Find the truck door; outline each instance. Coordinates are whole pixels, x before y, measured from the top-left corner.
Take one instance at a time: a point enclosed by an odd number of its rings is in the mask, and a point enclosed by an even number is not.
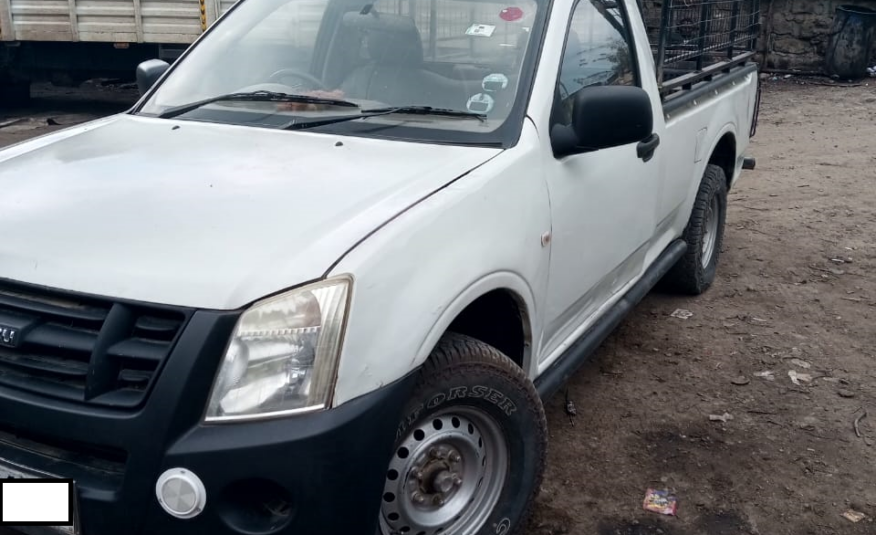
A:
[[[549,285],[541,357],[546,359],[565,341],[597,314],[604,305],[643,272],[649,243],[654,235],[656,206],[659,198],[661,168],[659,147],[648,162],[637,156],[637,143],[624,146],[557,158],[549,156],[546,173],[552,206],[552,237]],[[574,94],[591,86],[614,84],[641,85],[642,75],[639,69],[628,15],[622,2],[599,0],[578,0],[574,5],[568,28],[550,120],[552,124],[570,125]]]

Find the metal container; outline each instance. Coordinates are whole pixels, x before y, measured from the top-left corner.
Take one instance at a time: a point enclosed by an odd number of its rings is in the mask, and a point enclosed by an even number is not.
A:
[[[876,39],[876,10],[866,7],[847,5],[837,7],[825,58],[825,69],[827,74],[845,79],[855,79],[862,78],[868,75],[867,69]]]

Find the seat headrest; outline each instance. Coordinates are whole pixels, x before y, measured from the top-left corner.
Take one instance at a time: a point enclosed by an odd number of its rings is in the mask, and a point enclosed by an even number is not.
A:
[[[381,64],[391,64],[418,65],[423,62],[423,49],[420,34],[413,19],[405,16],[378,13],[373,11],[366,14],[361,14],[357,12],[349,12],[344,15],[344,25],[361,30],[364,35],[366,49],[370,58],[375,62]]]

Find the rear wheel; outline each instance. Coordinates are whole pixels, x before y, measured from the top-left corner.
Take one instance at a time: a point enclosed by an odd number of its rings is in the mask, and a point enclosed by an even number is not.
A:
[[[721,167],[714,165],[708,165],[696,197],[691,217],[682,237],[688,246],[686,253],[665,277],[665,283],[672,289],[686,294],[698,295],[706,291],[712,284],[716,276],[717,266],[723,240],[727,202],[727,183],[725,173]]]
[[[414,394],[404,411],[405,417],[398,428],[396,449],[387,471],[380,520],[383,535],[407,534],[414,535],[501,535],[519,532],[531,508],[543,475],[547,440],[546,420],[541,402],[532,384],[518,366],[491,346],[465,336],[450,334],[443,338],[423,368]]]

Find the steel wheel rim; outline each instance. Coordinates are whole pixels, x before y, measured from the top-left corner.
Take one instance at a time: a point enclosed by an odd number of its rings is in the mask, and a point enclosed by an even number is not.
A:
[[[457,407],[437,414],[428,420],[411,429],[394,454],[386,475],[380,521],[384,535],[400,534],[419,535],[474,535],[484,526],[499,499],[508,473],[509,459],[506,441],[498,423],[482,410]]]
[[[715,195],[712,199],[705,217],[703,243],[703,247],[701,260],[703,268],[708,268],[716,249],[718,231],[719,215],[720,207],[718,201],[718,197]]]

